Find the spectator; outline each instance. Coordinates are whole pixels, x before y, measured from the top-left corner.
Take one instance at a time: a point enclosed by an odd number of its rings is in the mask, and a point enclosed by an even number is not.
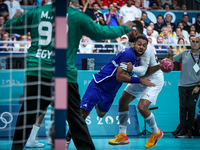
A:
[[[192,35],[188,38],[190,39],[186,42],[191,45],[192,41],[192,39],[196,36]],[[186,46],[187,49],[191,49],[191,46]]]
[[[126,22],[129,21],[140,20],[141,16],[140,11],[142,10],[140,10],[134,6],[132,4],[132,0],[126,0],[127,4],[121,7],[120,10],[121,24]]]
[[[116,26],[120,25],[121,21],[120,22],[120,17],[116,9],[112,3],[111,2],[108,6],[109,12],[104,14],[104,19],[106,20],[106,24],[109,26]]]
[[[185,39],[183,34],[181,30],[181,28],[177,27],[176,30],[176,35],[177,36],[173,37],[175,45],[176,44],[178,43],[178,39],[181,38],[183,38],[185,42],[186,39]]]
[[[150,37],[152,42],[149,43],[153,44],[156,44],[157,43],[155,38],[153,36],[153,30],[151,26],[148,26],[146,32],[147,32],[146,36],[148,40]]]
[[[196,32],[193,30],[192,29],[189,33],[189,36],[194,35],[192,36],[196,36]]]
[[[165,9],[163,10],[169,11],[170,9],[170,5],[167,3],[165,3],[163,7]]]
[[[4,31],[3,33],[2,31],[2,27],[0,27],[0,42],[2,39]]]
[[[16,43],[15,45],[14,43],[14,51],[19,52],[28,52],[28,50],[31,45],[26,43],[19,43],[21,44]],[[20,41],[27,41],[27,36],[26,35],[21,35],[20,38],[19,42]]]
[[[172,5],[170,7],[171,10],[180,10],[180,7],[176,4],[178,4],[177,0],[172,0]]]
[[[8,7],[4,2],[4,0],[0,0],[0,15],[2,15],[6,21],[8,18],[7,18],[9,15],[8,11]]]
[[[169,37],[169,31],[167,26],[165,26],[162,28],[163,38],[163,43],[168,44],[175,44],[173,39],[170,35]]]
[[[195,25],[191,25],[190,27],[190,31],[195,31],[196,35],[196,36],[200,36],[200,33],[199,35],[197,31],[196,33],[196,26]]]
[[[9,41],[9,33],[5,32],[4,34],[3,32],[2,41]],[[8,43],[0,43],[0,47],[10,47],[10,46],[14,47],[14,44]],[[0,48],[0,51],[13,51],[13,48]]]
[[[84,36],[83,35],[79,45],[79,52],[82,53],[93,53],[93,47],[95,47],[91,44],[86,44],[84,43],[89,43],[89,41],[88,37]]]
[[[143,8],[146,9],[152,9],[150,7],[152,3],[152,0],[144,0],[140,1],[143,3]]]
[[[159,35],[157,31],[155,30],[153,30],[153,37],[157,39],[158,34]],[[153,22],[149,22],[149,26],[153,27],[152,28],[152,29],[156,28],[154,26],[154,23]]]
[[[188,49],[185,47],[187,46],[182,46],[185,44],[185,40],[183,38],[179,38],[178,41],[177,45],[178,44],[183,45],[181,46],[177,46],[176,49],[176,54],[178,54],[184,50]]]
[[[113,46],[111,45],[104,44],[105,43],[109,43],[109,41],[107,40],[103,40],[99,41],[103,44],[100,44],[95,45],[95,51],[93,52],[102,53],[113,53],[114,51]]]
[[[153,10],[157,10],[158,8],[158,3],[157,2],[153,2],[151,6],[152,11]]]
[[[158,15],[157,18],[157,22],[154,26],[154,30],[155,30],[160,34],[161,31],[164,26],[162,23],[163,21],[163,16],[162,15]]]
[[[1,15],[0,16],[0,26],[2,29],[2,31],[5,31],[4,26],[5,22],[5,18]]]
[[[182,18],[182,20],[184,28],[183,29],[187,31],[189,34],[190,28],[190,26],[188,24],[189,19],[189,15],[188,14],[184,14]]]
[[[93,5],[93,12],[96,18],[96,21],[98,24],[105,25],[105,23],[104,18],[102,13],[99,9],[99,6],[97,2],[94,2]]]
[[[196,28],[196,31],[199,35],[200,33],[200,14],[197,15],[197,20],[195,24],[194,24]]]
[[[92,8],[90,8],[91,3],[92,5],[92,0],[87,0],[87,1],[84,6],[82,11],[86,14],[91,17],[94,22],[97,22],[96,17],[94,14],[94,12]]]
[[[168,31],[169,32],[169,36],[174,37],[177,35],[173,33],[173,30],[171,25],[167,25]],[[160,34],[162,37],[163,33],[163,32],[161,32]]]
[[[19,2],[14,0],[8,0],[4,2],[7,6],[8,8],[9,14],[9,18],[12,19],[12,18],[16,12],[20,12],[21,7],[20,6]]]
[[[176,24],[171,22],[171,18],[172,19],[170,14],[166,14],[164,24],[164,26],[167,26],[169,23],[172,27],[173,29],[173,33],[176,29]]]
[[[169,4],[170,6],[172,4],[171,0],[161,0],[161,4],[163,7],[165,3]]]
[[[184,27],[182,22],[178,22],[177,24],[177,28],[178,26],[180,28],[183,35],[185,39],[188,39],[189,37],[189,35],[187,31],[183,29]]]
[[[178,41],[177,45],[178,44],[182,45],[182,46],[177,46],[176,49],[176,54],[178,54],[184,50],[188,49],[184,46],[183,46],[185,44],[185,40],[183,38],[179,38]]]
[[[70,6],[68,7],[75,8],[74,2],[72,1],[70,1],[69,5]]]
[[[86,4],[88,0],[79,0],[80,7],[84,7],[86,5],[88,4]],[[104,8],[100,0],[96,0],[96,1],[100,7],[101,9],[105,9]],[[92,0],[91,0],[90,4],[92,4]]]
[[[167,53],[167,47],[162,45],[154,45],[155,49],[158,55],[159,54],[162,54],[165,53],[163,54]],[[157,44],[163,44],[163,36],[158,36],[157,39]]]
[[[141,1],[143,0],[135,0],[135,7],[139,10],[137,10],[139,14],[138,16],[141,16],[138,18],[134,20],[141,20],[142,12],[139,7],[140,7]]]
[[[182,4],[181,9],[181,10],[186,11],[187,11],[187,7],[186,4]]]
[[[143,29],[143,35],[146,36],[147,32],[146,34],[145,22],[142,20],[139,21],[142,23]]]
[[[143,20],[145,24],[144,28],[147,28],[148,24],[149,23],[145,22],[147,17],[147,13],[146,12],[142,12],[142,15],[141,20]]]
[[[181,138],[187,136],[187,138],[192,138],[192,128],[194,125],[195,109],[197,100],[198,100],[200,89],[199,91],[200,85],[200,80],[199,82],[200,77],[199,68],[200,68],[199,59],[200,52],[199,51],[200,43],[200,39],[199,37],[195,37],[192,41],[191,46],[191,50],[187,50],[180,53],[174,56],[175,57],[171,56],[173,61],[174,61],[178,62],[182,64],[182,68],[178,86],[179,86],[179,95],[180,121],[180,129],[179,133],[174,137],[179,138]],[[186,118],[188,118],[187,120],[186,122]]]
[[[163,10],[163,7],[161,5],[161,0],[156,0],[157,4],[158,4],[158,8],[159,10]]]

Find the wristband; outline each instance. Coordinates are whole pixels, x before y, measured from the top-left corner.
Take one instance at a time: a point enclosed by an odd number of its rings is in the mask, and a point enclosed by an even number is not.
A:
[[[131,77],[130,83],[140,83],[140,78],[138,77]]]

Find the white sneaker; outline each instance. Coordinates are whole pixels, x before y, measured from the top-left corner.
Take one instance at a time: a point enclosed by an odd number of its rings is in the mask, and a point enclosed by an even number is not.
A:
[[[52,140],[49,136],[47,144],[50,145],[52,145]]]
[[[36,140],[34,140],[34,141],[28,140],[25,147],[28,148],[43,148],[44,146],[44,144],[42,143],[40,143]]]

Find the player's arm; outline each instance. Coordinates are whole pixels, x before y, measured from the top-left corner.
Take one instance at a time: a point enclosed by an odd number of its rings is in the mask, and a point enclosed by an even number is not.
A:
[[[30,29],[28,26],[26,29],[25,25],[28,25],[29,19],[34,19],[30,17],[28,17],[35,13],[35,11],[34,13],[35,9],[32,9],[27,12],[21,15],[19,12],[15,12],[17,13],[14,15],[15,18],[10,19],[6,21],[5,26],[5,28],[6,32],[11,33],[16,33],[22,35],[26,34],[25,31],[28,32],[30,31]]]
[[[120,67],[124,70],[128,72],[131,72],[137,75],[138,76],[144,76],[148,68],[149,64],[150,57],[140,57],[140,61],[139,66],[136,67],[129,63],[122,62],[120,65]]]
[[[126,73],[120,66],[118,66],[116,75],[116,79],[120,82],[131,83],[140,83],[145,86],[148,86],[153,87],[151,86],[156,86],[155,84],[151,83],[149,79],[146,78],[144,79],[137,77],[133,77],[127,74]]]

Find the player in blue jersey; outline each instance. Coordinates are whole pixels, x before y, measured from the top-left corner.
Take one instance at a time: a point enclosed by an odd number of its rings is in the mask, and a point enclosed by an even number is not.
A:
[[[102,118],[109,110],[117,93],[123,82],[128,83],[141,83],[142,85],[149,86],[155,86],[155,84],[151,83],[149,79],[144,79],[137,77],[132,77],[132,76],[134,72],[126,72],[121,68],[120,67],[120,63],[123,62],[131,63],[136,67],[137,67],[140,61],[140,56],[146,51],[148,42],[147,38],[143,36],[138,36],[134,44],[133,48],[127,48],[122,51],[116,56],[107,64],[96,74],[94,74],[94,78],[93,79],[90,83],[82,99],[81,104],[81,112],[84,119],[87,117],[93,108],[95,105],[95,107],[97,111],[97,115]]]

